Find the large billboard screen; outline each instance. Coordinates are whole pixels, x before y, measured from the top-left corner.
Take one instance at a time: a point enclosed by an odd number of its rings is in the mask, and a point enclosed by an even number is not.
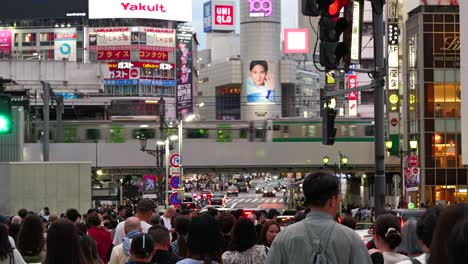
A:
[[[88,11],[88,0],[75,0],[71,1],[57,0],[17,0],[13,1],[2,1],[0,11],[0,19],[18,19],[41,18],[61,18],[79,16],[86,16]]]
[[[127,0],[123,1],[109,0],[89,0],[89,18],[94,19],[130,18],[156,19],[163,20],[168,20],[190,22],[192,19],[192,0]]]
[[[192,68],[193,64],[192,49],[192,29],[189,27],[183,26],[178,29],[176,34],[177,42],[176,52],[177,76],[176,97],[177,113],[184,117],[192,113],[193,111],[193,93],[192,95],[193,87],[192,83],[193,77]]]
[[[273,73],[277,72],[274,68],[275,64],[271,62],[270,63],[264,60],[253,60],[249,63],[248,68],[249,72],[246,76],[245,84],[247,100],[247,104],[275,104],[276,89],[280,89],[280,87],[276,87],[277,85],[277,80],[274,78],[278,78]]]

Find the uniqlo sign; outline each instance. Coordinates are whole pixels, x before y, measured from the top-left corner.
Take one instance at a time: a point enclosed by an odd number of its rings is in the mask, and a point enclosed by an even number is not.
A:
[[[357,75],[355,74],[349,74],[348,77],[348,89],[351,89],[356,88],[357,84]],[[348,100],[357,100],[357,92],[355,91],[348,93]]]
[[[234,25],[234,6],[230,5],[215,5],[214,8],[214,21],[215,25]]]

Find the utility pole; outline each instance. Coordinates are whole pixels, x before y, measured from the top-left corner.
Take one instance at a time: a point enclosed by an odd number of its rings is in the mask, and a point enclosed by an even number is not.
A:
[[[164,150],[165,146],[160,146],[158,145],[156,146],[157,150],[157,165],[159,170],[158,185],[159,194],[158,195],[160,201],[160,205],[164,205],[169,201],[165,201],[167,194],[165,193],[164,182],[167,181],[166,176],[163,181],[163,168],[164,164],[165,154]],[[165,102],[163,97],[160,97],[159,103],[160,105],[160,120],[159,124],[160,140],[165,140],[166,135],[165,130]]]
[[[43,122],[44,126],[43,131],[44,135],[43,136],[43,161],[45,162],[49,161],[49,129],[50,131],[49,122],[49,113],[50,91],[50,83],[41,81],[43,88]]]
[[[386,190],[385,163],[385,131],[384,119],[385,121],[384,107],[385,103],[384,96],[385,83],[384,78],[385,69],[384,54],[384,45],[383,41],[384,37],[384,32],[383,7],[386,0],[377,0],[371,1],[372,5],[373,17],[374,39],[374,58],[375,64],[373,76],[378,83],[374,88],[374,105],[375,139],[375,180],[374,184],[375,188],[374,197],[374,203],[377,216],[384,211],[385,205]]]
[[[56,119],[57,123],[56,132],[56,136],[57,142],[61,143],[63,140],[63,127],[62,116],[64,112],[64,97],[61,95],[57,95],[59,96],[55,96],[56,106],[57,106],[56,111]]]

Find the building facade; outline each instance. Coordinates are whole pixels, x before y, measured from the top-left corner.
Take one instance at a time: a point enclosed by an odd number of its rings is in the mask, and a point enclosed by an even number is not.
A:
[[[418,143],[417,154],[420,158],[420,188],[408,194],[417,202],[432,204],[438,203],[445,204],[456,202],[466,202],[468,198],[467,190],[468,178],[467,170],[462,164],[461,113],[460,56],[460,15],[458,6],[422,6],[410,11],[406,26],[407,51],[406,56],[406,86],[405,93],[407,125],[405,129],[409,139],[416,139]]]

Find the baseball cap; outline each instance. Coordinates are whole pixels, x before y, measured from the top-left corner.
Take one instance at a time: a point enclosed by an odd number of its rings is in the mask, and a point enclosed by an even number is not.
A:
[[[137,205],[137,210],[140,211],[146,212],[149,211],[153,211],[157,206],[157,205],[153,200],[146,198],[144,198],[140,200]]]
[[[153,240],[150,235],[146,234],[141,234],[135,237],[134,237],[131,243],[131,254],[139,258],[145,258],[149,257],[154,250],[155,244]]]

